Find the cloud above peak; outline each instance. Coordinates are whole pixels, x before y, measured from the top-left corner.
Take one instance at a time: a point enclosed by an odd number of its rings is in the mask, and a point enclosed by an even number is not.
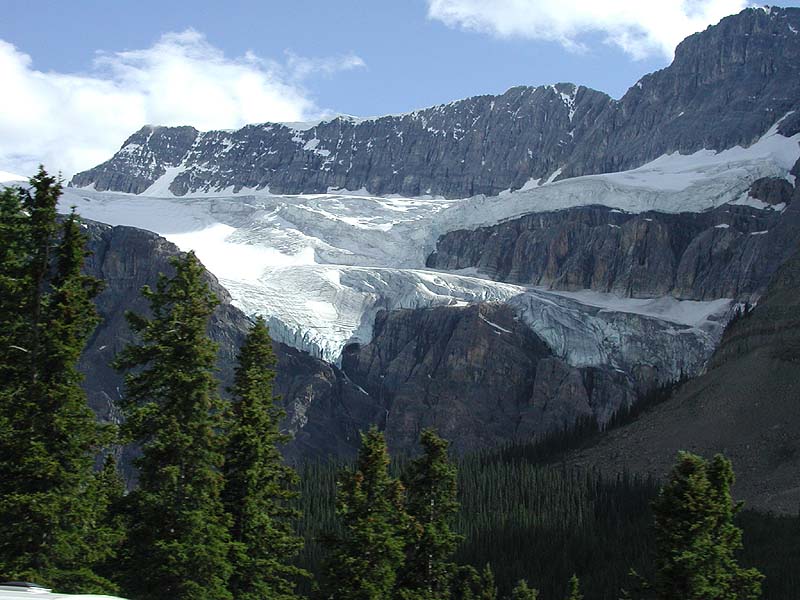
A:
[[[107,159],[128,135],[145,124],[174,125],[192,125],[202,130],[237,128],[248,123],[270,121],[298,121],[317,117],[323,114],[302,84],[312,76],[333,76],[338,72],[366,66],[356,55],[308,58],[288,53],[283,61],[261,58],[250,52],[240,57],[230,57],[209,42],[202,33],[190,29],[165,34],[149,48],[109,53],[99,51],[87,74],[68,74],[35,70],[31,57],[0,39],[0,79],[8,93],[0,94],[0,168],[30,175],[41,162],[51,171],[60,170],[67,176]]]
[[[715,23],[725,16],[738,12],[750,4],[745,0],[661,0],[646,2],[639,0],[491,0],[428,0],[428,17],[452,27],[489,34],[501,38],[523,38],[556,42],[571,50],[586,50],[581,37],[592,33],[604,35],[606,42],[618,46],[636,60],[658,54],[671,60],[676,46],[682,39]]]

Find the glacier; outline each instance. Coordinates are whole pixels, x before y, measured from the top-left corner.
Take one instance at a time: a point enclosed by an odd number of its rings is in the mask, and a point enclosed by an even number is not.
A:
[[[182,167],[171,168],[142,195],[69,187],[63,191],[61,210],[74,206],[83,217],[106,223],[139,227],[159,233],[184,250],[192,250],[229,291],[235,304],[249,315],[264,315],[275,339],[336,364],[345,345],[370,342],[375,315],[381,310],[464,305],[479,302],[503,302],[514,306],[520,318],[560,356],[574,366],[608,365],[627,372],[644,365],[652,367],[663,381],[700,372],[719,339],[733,305],[730,298],[701,303],[670,298],[625,299],[594,292],[558,292],[491,281],[471,272],[439,272],[423,268],[440,235],[450,231],[490,225],[526,214],[585,205],[601,205],[628,212],[671,212],[708,210],[727,203],[745,203],[764,210],[777,209],[746,196],[751,183],[762,177],[784,177],[800,155],[800,134],[790,138],[777,134],[777,124],[755,144],[719,152],[701,151],[691,155],[669,154],[631,171],[559,180],[533,181],[518,190],[454,200],[437,197],[372,196],[362,190],[354,192],[330,190],[328,194],[274,195],[267,190],[222,190],[175,198],[167,188]]]

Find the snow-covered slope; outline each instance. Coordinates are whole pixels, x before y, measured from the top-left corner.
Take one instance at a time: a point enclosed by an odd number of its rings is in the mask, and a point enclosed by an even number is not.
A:
[[[14,183],[27,181],[28,178],[9,172],[0,170],[0,184],[7,183]]]

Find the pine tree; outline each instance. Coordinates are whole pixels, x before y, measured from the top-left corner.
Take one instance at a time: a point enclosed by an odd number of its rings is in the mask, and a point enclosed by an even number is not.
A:
[[[480,600],[497,600],[498,596],[498,590],[495,581],[495,577],[490,565],[487,562],[481,574],[481,589],[479,595],[476,597]]]
[[[113,549],[109,539],[92,539],[107,507],[105,496],[95,485],[94,459],[109,438],[109,432],[98,424],[80,385],[82,377],[77,368],[78,359],[98,319],[91,299],[101,290],[98,281],[81,273],[86,251],[77,215],[67,217],[59,237],[55,210],[62,186],[42,169],[30,181],[32,189],[3,194],[0,203],[0,242],[2,258],[0,269],[0,328],[2,332],[0,406],[0,477],[5,491],[0,499],[0,520],[5,526],[0,542],[0,571],[8,578],[32,579],[54,587],[74,591],[108,591],[114,587],[94,571],[97,565],[108,558]]]
[[[474,600],[479,597],[481,590],[481,576],[473,566],[469,565],[462,565],[457,568],[454,576],[451,582],[451,596],[456,600]]]
[[[284,464],[278,445],[288,442],[288,436],[280,433],[279,424],[285,414],[277,398],[273,398],[272,389],[276,359],[264,319],[258,318],[240,352],[232,392],[234,398],[224,472],[226,482],[223,497],[226,508],[233,520],[231,534],[234,545],[233,560],[234,570],[229,587],[236,600],[288,600],[296,598],[294,578],[305,573],[290,563],[304,545],[295,532],[295,526],[301,514],[295,507],[298,479],[296,472]]]
[[[125,534],[128,526],[123,509],[126,490],[114,454],[108,452],[101,468],[95,472],[93,482],[94,492],[106,509],[100,518],[95,524],[87,539],[92,544],[100,548],[107,548],[111,550],[105,556],[98,559],[95,570],[100,576],[112,582],[119,581],[121,574],[119,568],[121,555],[124,551]],[[115,584],[111,591],[117,592],[119,587]]]
[[[389,458],[383,434],[374,427],[363,434],[355,472],[346,472],[341,475],[337,493],[337,512],[342,528],[341,534],[330,541],[330,553],[326,569],[327,597],[338,600],[385,600],[392,597],[398,569],[402,566],[404,553],[404,529],[406,519],[403,512],[403,489],[400,483],[389,475]]]
[[[538,591],[534,588],[530,588],[526,580],[520,580],[512,591],[511,600],[537,600],[539,595]]]
[[[683,451],[653,506],[656,524],[656,577],[652,589],[658,600],[753,600],[760,597],[761,574],[754,569],[742,569],[737,562],[734,554],[742,547],[741,530],[733,524],[733,517],[741,507],[733,503],[730,492],[734,479],[731,463],[721,455],[716,455],[710,464],[700,457]]]
[[[402,477],[407,493],[406,510],[411,519],[406,547],[406,561],[400,573],[398,585],[403,589],[422,594],[425,598],[444,599],[450,596],[450,581],[457,566],[450,560],[461,538],[451,528],[459,507],[457,500],[457,470],[449,461],[447,452],[448,442],[439,437],[432,429],[426,429],[421,433],[420,443],[423,449],[423,455],[409,463]]]
[[[583,600],[583,595],[580,589],[580,582],[577,575],[573,574],[569,581],[569,594],[566,600]]]
[[[142,343],[126,347],[115,362],[119,369],[134,370],[127,375],[123,408],[126,418],[124,430],[130,440],[140,445],[142,454],[137,460],[139,487],[130,495],[131,523],[127,544],[126,587],[131,595],[144,600],[226,600],[232,597],[226,586],[231,573],[229,519],[224,510],[221,495],[223,484],[221,471],[224,455],[223,416],[226,406],[219,394],[214,373],[217,348],[206,333],[210,317],[218,301],[204,279],[204,269],[192,252],[173,261],[175,277],[160,276],[155,290],[144,288],[143,293],[150,303],[152,318],[128,314],[129,325],[140,337]]]
[[[494,573],[488,562],[480,573],[471,565],[458,566],[451,581],[451,597],[455,600],[497,600],[498,596],[498,590],[495,579]]]

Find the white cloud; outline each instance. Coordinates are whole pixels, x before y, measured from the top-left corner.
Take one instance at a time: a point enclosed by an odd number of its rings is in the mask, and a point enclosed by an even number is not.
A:
[[[428,18],[439,20],[449,26],[491,34],[502,38],[517,37],[558,42],[570,49],[584,49],[580,36],[592,32],[604,34],[607,42],[618,46],[637,60],[657,53],[671,59],[677,44],[687,36],[717,22],[723,17],[738,12],[750,4],[745,0],[485,0],[428,0]]]
[[[358,55],[351,54],[340,56],[317,58],[312,58],[299,56],[292,52],[287,51],[287,68],[291,72],[293,77],[297,79],[302,79],[314,74],[321,74],[327,76],[331,76],[339,71],[365,67],[365,62]]]
[[[240,127],[247,123],[270,121],[298,121],[318,117],[322,112],[303,87],[303,79],[313,75],[329,76],[339,71],[361,67],[365,63],[355,55],[317,59],[307,59],[290,54],[284,63],[259,58],[250,52],[239,58],[228,58],[195,30],[166,34],[149,49],[99,54],[88,74],[68,74],[39,71],[33,68],[32,58],[0,39],[0,77],[4,90],[0,97],[0,169],[31,175],[40,162],[52,172],[60,169],[66,176],[106,160],[131,133],[145,124],[192,125],[202,130]]]

